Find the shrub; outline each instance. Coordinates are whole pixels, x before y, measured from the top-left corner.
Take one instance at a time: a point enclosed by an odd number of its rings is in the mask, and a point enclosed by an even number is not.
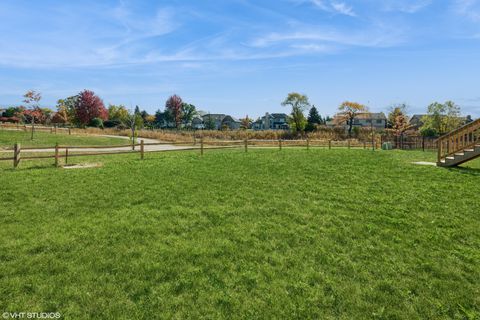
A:
[[[100,118],[94,118],[91,120],[89,125],[92,127],[99,128],[103,128],[104,126],[103,120]]]
[[[437,131],[435,129],[431,128],[422,128],[420,132],[422,136],[429,137],[433,137],[437,136]]]
[[[118,126],[121,125],[121,121],[117,120],[106,120],[108,121],[104,121],[103,124],[105,128],[113,128]]]

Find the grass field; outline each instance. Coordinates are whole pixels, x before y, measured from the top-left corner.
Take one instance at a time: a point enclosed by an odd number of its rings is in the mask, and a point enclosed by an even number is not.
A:
[[[412,161],[434,161],[435,153],[355,150],[285,150],[209,151],[201,158],[197,152],[176,152],[165,154],[148,154],[142,163],[137,154],[76,160],[103,163],[103,168],[74,170],[54,169],[49,162],[25,162],[16,172],[7,165],[0,168],[0,311],[56,311],[71,319],[231,318],[366,319],[478,319],[480,312],[480,162],[471,162],[471,168],[451,169],[412,165]]]
[[[4,130],[0,130],[0,148],[4,147],[8,147],[12,148],[14,143],[20,143],[22,147],[53,147],[57,142],[61,145],[77,146],[92,145],[124,145],[129,143],[129,141],[124,139],[109,137],[87,136],[80,136],[64,134],[54,134],[47,132],[43,132],[39,131],[34,133],[34,140],[31,140],[31,132]]]

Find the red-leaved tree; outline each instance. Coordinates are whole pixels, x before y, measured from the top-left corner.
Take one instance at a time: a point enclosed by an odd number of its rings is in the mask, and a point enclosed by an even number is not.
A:
[[[108,120],[108,112],[104,105],[103,101],[93,92],[88,90],[84,90],[83,92],[79,93],[78,98],[75,105],[75,116],[80,124],[84,125],[88,125],[94,118],[99,118],[103,120]]]
[[[45,123],[47,119],[46,115],[45,114],[42,109],[36,107],[32,109],[27,109],[23,111],[23,116],[26,122],[33,123]]]
[[[171,114],[175,122],[176,128],[179,128],[181,124],[182,120],[182,108],[183,102],[181,98],[177,95],[172,95],[166,102],[166,107],[165,105],[166,111],[167,111]]]

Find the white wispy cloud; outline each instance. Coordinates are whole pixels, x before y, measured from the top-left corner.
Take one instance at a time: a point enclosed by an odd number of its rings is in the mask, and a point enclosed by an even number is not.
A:
[[[331,0],[310,0],[310,2],[318,8],[325,11],[330,12],[336,13],[340,14],[354,17],[356,14],[353,9],[353,7],[344,2]]]
[[[429,6],[432,4],[433,0],[384,0],[380,2],[382,3],[385,11],[398,11],[411,14],[416,13]]]
[[[388,30],[379,27],[372,30],[368,30],[352,32],[345,31],[314,29],[304,29],[293,32],[279,33],[272,33],[256,38],[250,44],[255,47],[266,47],[285,42],[300,43],[301,44],[308,40],[310,45],[313,41],[316,45],[335,44],[348,46],[371,47],[389,47],[403,43],[405,40],[401,30]]]
[[[454,11],[458,14],[466,17],[472,21],[476,22],[480,22],[480,1],[478,0],[454,0]]]
[[[9,8],[3,7],[5,12],[0,12],[0,18],[3,22],[0,26],[0,41],[10,45],[0,49],[0,65],[15,67],[73,67],[106,66],[116,64],[130,64],[143,59],[144,52],[148,51],[150,39],[170,34],[180,27],[181,23],[174,9],[167,7],[157,7],[146,14],[142,12],[137,12],[128,6],[126,2],[121,1],[118,6],[113,8],[100,4],[78,8],[72,8],[70,4],[60,5],[54,8],[41,8],[51,15],[33,11],[23,13],[22,19],[14,18],[19,10],[13,6]],[[7,27],[13,30],[23,30],[20,38],[18,33],[6,32]],[[24,23],[20,21],[37,21],[34,23]],[[42,24],[42,29],[36,26]]]

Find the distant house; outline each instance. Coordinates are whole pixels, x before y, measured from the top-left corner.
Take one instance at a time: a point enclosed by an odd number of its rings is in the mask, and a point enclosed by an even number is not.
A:
[[[236,130],[240,128],[241,124],[241,122],[237,119],[229,115],[221,114],[205,114],[201,117],[203,121],[203,128],[208,128],[208,123],[213,123],[214,125],[214,129],[216,130],[220,130],[226,128],[230,129],[231,130]]]
[[[382,112],[378,113],[358,113],[353,122],[353,127],[365,128],[369,128],[373,127],[376,130],[382,130],[386,128],[387,124],[387,119],[386,115]],[[348,130],[349,126],[348,120],[343,113],[338,113],[340,114],[335,115],[332,121],[327,121],[327,126],[334,127],[345,127],[345,130]]]
[[[273,113],[271,114],[267,113],[252,124],[252,128],[255,130],[289,130],[288,119],[288,115],[283,113]]]
[[[428,115],[422,114],[416,114],[412,116],[409,121],[409,127],[412,129],[418,130],[419,128],[423,126],[424,122],[423,123],[423,118]]]
[[[202,117],[200,115],[196,115],[192,120],[191,124],[192,128],[196,130],[200,130],[205,129],[205,126]]]
[[[231,130],[236,130],[240,129],[241,123],[239,120],[229,115],[227,115],[222,119],[222,123],[221,128],[227,128]]]
[[[425,117],[429,117],[429,115],[425,114],[414,114],[409,121],[409,125],[410,129],[417,130],[419,130],[424,124],[424,119]],[[461,125],[463,125],[467,124],[472,121],[472,120],[471,116],[468,116],[464,117],[459,117],[458,120],[459,120]]]
[[[214,123],[214,129],[216,130],[220,130],[222,125],[222,122],[223,118],[227,115],[223,114],[210,114],[210,113],[202,116],[203,121],[205,125],[205,128],[209,128],[208,127],[207,123],[211,123],[210,122]]]

